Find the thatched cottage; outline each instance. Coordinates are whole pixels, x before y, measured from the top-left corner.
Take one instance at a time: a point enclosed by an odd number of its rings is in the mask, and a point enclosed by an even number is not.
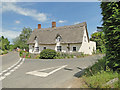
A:
[[[56,27],[56,22],[52,22],[52,27],[50,28],[41,28],[41,24],[38,24],[38,28],[34,30],[33,31],[28,41],[29,47],[29,52],[32,53],[40,53],[42,50],[47,49],[53,49],[60,52],[83,52],[85,54],[92,54],[93,51],[96,51],[96,42],[90,41],[89,38],[87,29],[87,25],[86,22],[81,23],[79,24],[67,26],[60,27]]]

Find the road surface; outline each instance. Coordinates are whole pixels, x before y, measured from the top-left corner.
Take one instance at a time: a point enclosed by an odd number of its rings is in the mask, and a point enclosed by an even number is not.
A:
[[[2,59],[1,58],[2,62],[2,71],[6,70],[8,68],[14,64],[19,60],[19,54],[20,53],[16,52],[12,51],[14,52],[9,52],[9,53],[2,56],[0,56]]]
[[[79,73],[85,68],[91,65],[96,62],[99,58],[103,57],[103,55],[95,55],[93,56],[89,56],[81,58],[71,59],[54,59],[49,60],[45,59],[46,60],[34,59],[25,59],[23,63],[20,65],[18,69],[17,69],[9,75],[2,80],[2,87],[5,88],[54,88],[58,87],[58,88],[62,87],[62,84],[74,77],[79,77],[80,74]],[[4,61],[3,64],[4,69],[11,65],[10,58],[8,57],[4,57],[8,59],[9,60]],[[18,60],[17,55],[17,53],[14,53],[14,55],[12,53],[7,56],[11,55],[10,56],[15,55],[15,56],[14,60],[11,62],[16,62]],[[15,60],[16,58],[16,61],[13,61]]]

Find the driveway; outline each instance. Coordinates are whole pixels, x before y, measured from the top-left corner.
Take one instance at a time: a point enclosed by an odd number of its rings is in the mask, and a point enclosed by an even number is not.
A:
[[[78,73],[84,69],[85,68],[95,63],[98,59],[103,57],[103,55],[96,55],[92,56],[88,56],[83,58],[71,59],[56,59],[50,60],[44,59],[25,59],[24,63],[15,71],[4,79],[3,81],[2,79],[2,87],[5,88],[50,88],[61,87],[63,83],[69,80],[74,77],[78,77]]]

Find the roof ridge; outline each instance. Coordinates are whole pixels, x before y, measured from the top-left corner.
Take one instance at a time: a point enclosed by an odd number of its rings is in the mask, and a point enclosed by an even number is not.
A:
[[[47,31],[59,29],[63,29],[64,27],[64,29],[69,28],[75,28],[75,27],[77,28],[88,25],[85,23],[87,22],[83,22],[78,24],[72,25],[68,25],[59,27],[49,28],[43,28],[39,29],[39,30],[43,31],[41,30]],[[38,30],[37,28],[33,30]]]

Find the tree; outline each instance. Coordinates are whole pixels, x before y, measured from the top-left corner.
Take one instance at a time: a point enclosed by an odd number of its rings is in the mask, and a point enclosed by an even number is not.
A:
[[[120,68],[120,2],[102,2],[101,5],[102,12],[103,18],[102,17],[103,23],[103,30],[105,34],[106,46],[105,44],[106,50],[106,56],[107,64],[111,69],[115,70]]]
[[[1,36],[0,39],[0,48],[3,50],[9,50],[9,45],[10,43],[7,38],[4,38],[4,36]]]
[[[92,34],[90,39],[91,41],[95,41],[96,43],[96,49],[101,52],[104,53],[105,53],[105,41],[104,34],[101,30],[100,32],[97,32]]]
[[[26,28],[24,27],[21,33],[17,38],[13,39],[14,47],[15,48],[20,47],[18,48],[25,49],[23,48],[28,49],[27,41],[29,38],[32,32],[32,29],[28,28]]]

